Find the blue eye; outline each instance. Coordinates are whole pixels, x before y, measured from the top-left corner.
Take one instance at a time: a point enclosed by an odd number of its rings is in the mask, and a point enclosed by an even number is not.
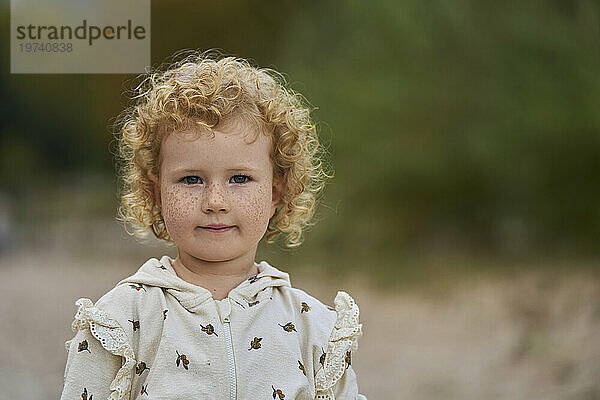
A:
[[[245,183],[250,180],[250,177],[243,175],[236,175],[231,178],[235,181],[233,182],[239,184]],[[240,180],[236,178],[242,178],[242,181],[238,181]]]
[[[186,184],[195,184],[200,183],[200,178],[199,178],[196,176],[187,176],[182,179]]]

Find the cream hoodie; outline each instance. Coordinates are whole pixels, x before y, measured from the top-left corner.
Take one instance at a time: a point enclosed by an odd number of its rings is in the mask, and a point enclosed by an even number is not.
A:
[[[65,343],[68,351],[62,399],[98,400],[103,399],[273,399],[277,400],[348,399],[367,399],[358,393],[356,376],[351,365],[352,350],[356,350],[362,325],[358,323],[359,309],[351,297],[344,292],[338,292],[333,309],[302,291],[291,287],[288,274],[280,271],[264,261],[257,265],[259,273],[233,289],[224,300],[214,300],[208,290],[189,283],[178,277],[172,267],[173,258],[164,255],[160,260],[151,258],[132,276],[123,280],[94,304],[84,297],[75,303],[79,307],[72,326],[75,336]]]

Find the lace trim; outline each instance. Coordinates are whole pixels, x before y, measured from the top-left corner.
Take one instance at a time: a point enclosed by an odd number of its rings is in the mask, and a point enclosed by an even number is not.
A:
[[[72,329],[75,333],[78,330],[89,329],[93,336],[98,339],[104,348],[114,355],[121,356],[125,361],[117,372],[116,376],[110,385],[111,394],[108,400],[120,400],[125,398],[129,394],[132,377],[133,368],[136,364],[135,355],[130,345],[125,331],[117,321],[111,318],[102,310],[94,306],[91,300],[86,298],[81,298],[74,303],[79,307],[72,325]],[[68,347],[69,341],[64,344]]]
[[[358,344],[357,340],[362,334],[362,324],[359,324],[359,309],[353,299],[345,292],[341,291],[337,293],[335,300],[335,310],[337,314],[337,319],[329,339],[327,347],[327,353],[323,367],[317,373],[315,379],[316,396],[315,399],[322,399],[335,400],[335,396],[332,388],[343,375],[347,367],[346,362],[346,355],[347,351],[354,351],[358,349]]]

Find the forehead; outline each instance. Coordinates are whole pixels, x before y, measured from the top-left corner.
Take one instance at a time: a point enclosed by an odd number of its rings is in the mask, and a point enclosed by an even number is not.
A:
[[[160,154],[162,168],[170,170],[185,168],[192,169],[212,170],[234,168],[245,166],[263,170],[271,170],[270,154],[271,150],[271,138],[249,124],[234,121],[215,128],[211,131],[203,127],[195,125],[189,125],[182,129],[168,134],[163,139]]]

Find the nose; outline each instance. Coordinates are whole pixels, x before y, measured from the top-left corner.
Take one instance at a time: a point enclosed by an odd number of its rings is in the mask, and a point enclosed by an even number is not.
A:
[[[201,207],[204,213],[215,212],[229,212],[229,206],[227,200],[226,201],[225,189],[215,184],[212,184],[207,186],[205,190],[204,190]]]

